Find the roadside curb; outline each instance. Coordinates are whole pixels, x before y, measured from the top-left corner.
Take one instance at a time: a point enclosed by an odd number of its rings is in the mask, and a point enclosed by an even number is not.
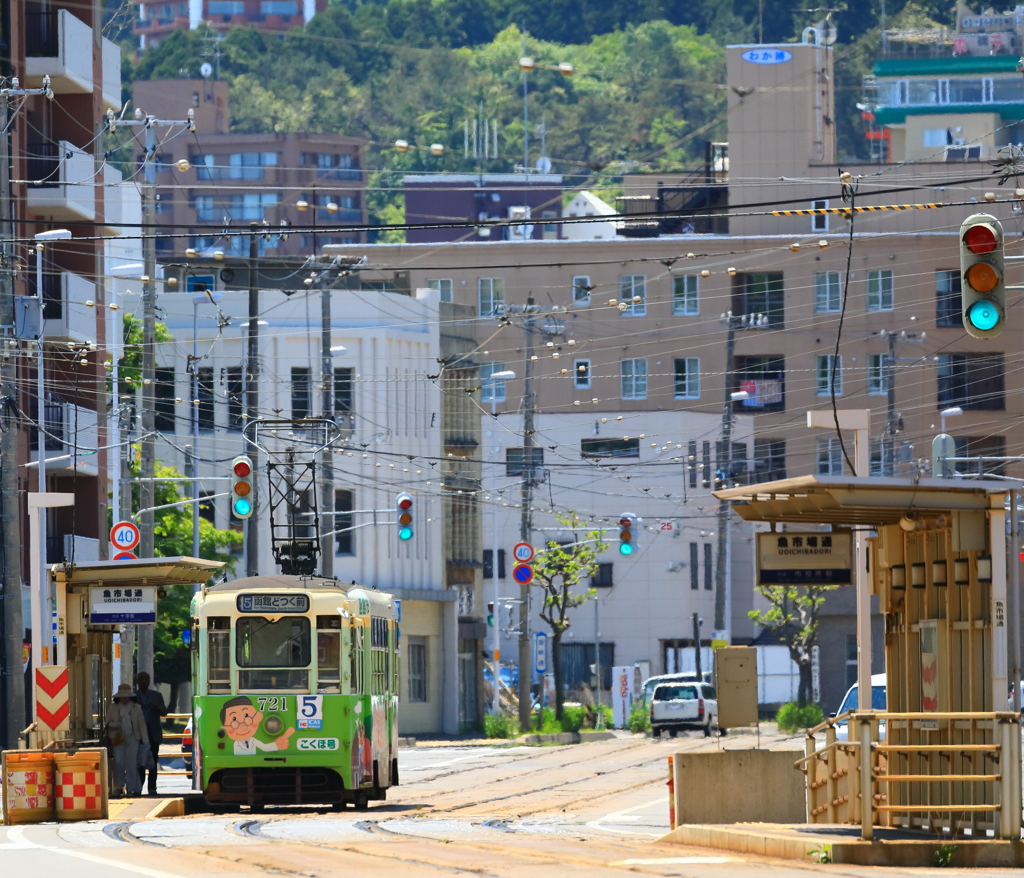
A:
[[[417,739],[411,736],[397,737],[397,747],[400,749],[415,748],[417,745]]]
[[[157,819],[167,817],[181,817],[185,815],[185,801],[183,797],[162,799],[154,808],[147,813],[144,819]]]
[[[531,745],[548,744],[575,744],[615,739],[615,735],[609,731],[584,731],[582,732],[575,732],[551,734],[529,734],[520,736],[514,739],[514,743]]]

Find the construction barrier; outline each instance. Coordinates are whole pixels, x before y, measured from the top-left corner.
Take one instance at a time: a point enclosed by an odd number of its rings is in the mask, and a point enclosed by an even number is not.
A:
[[[669,812],[670,828],[674,831],[677,827],[676,823],[675,802],[674,760],[672,755],[668,755],[668,770],[669,778],[667,783],[669,796]]]
[[[54,814],[54,754],[49,751],[3,751],[0,755],[0,769],[2,780],[3,824],[8,825],[36,823],[53,820]]]
[[[85,749],[70,753],[58,753],[54,755],[55,775],[55,792],[56,814],[58,820],[69,821],[107,818],[108,810],[107,754],[105,749]]]

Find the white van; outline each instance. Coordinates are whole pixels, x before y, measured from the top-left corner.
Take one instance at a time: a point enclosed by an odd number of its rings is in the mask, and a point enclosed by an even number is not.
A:
[[[886,686],[887,682],[886,673],[871,675],[872,693],[870,710],[886,711],[887,699]],[[837,712],[829,715],[833,717],[859,707],[859,693],[858,686],[856,682],[847,692]],[[842,741],[848,741],[848,723],[844,720],[835,725],[837,740]],[[885,740],[885,723],[882,719],[879,728],[879,735],[881,740]]]

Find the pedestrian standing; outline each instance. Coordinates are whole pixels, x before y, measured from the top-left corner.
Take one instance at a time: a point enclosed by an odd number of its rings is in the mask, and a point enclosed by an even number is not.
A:
[[[123,795],[136,796],[141,795],[141,781],[137,767],[139,745],[149,741],[144,717],[140,705],[135,702],[132,686],[121,683],[105,716],[106,734],[113,754],[113,798],[119,798]]]
[[[142,710],[150,744],[153,760],[153,767],[149,769],[148,793],[153,796],[157,795],[157,778],[159,766],[159,749],[162,742],[163,732],[161,719],[167,716],[168,712],[162,693],[158,690],[150,688],[151,679],[149,674],[143,671],[136,676],[136,698]],[[146,767],[139,767],[140,789],[146,779]]]

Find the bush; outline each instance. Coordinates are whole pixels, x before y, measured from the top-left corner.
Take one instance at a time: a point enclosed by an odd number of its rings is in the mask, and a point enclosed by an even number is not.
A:
[[[586,706],[580,705],[563,705],[563,713],[561,721],[561,730],[564,732],[579,732],[588,717],[588,710]]]
[[[820,705],[810,703],[802,707],[796,703],[787,703],[780,708],[775,719],[780,731],[794,732],[798,730],[810,728],[822,722],[824,717],[823,711]]]
[[[649,710],[642,700],[633,704],[630,711],[628,719],[628,726],[631,732],[635,734],[649,731],[651,727]]]
[[[513,738],[518,732],[518,720],[516,716],[506,712],[485,714],[484,719],[484,730],[486,738],[501,738],[506,739]]]

